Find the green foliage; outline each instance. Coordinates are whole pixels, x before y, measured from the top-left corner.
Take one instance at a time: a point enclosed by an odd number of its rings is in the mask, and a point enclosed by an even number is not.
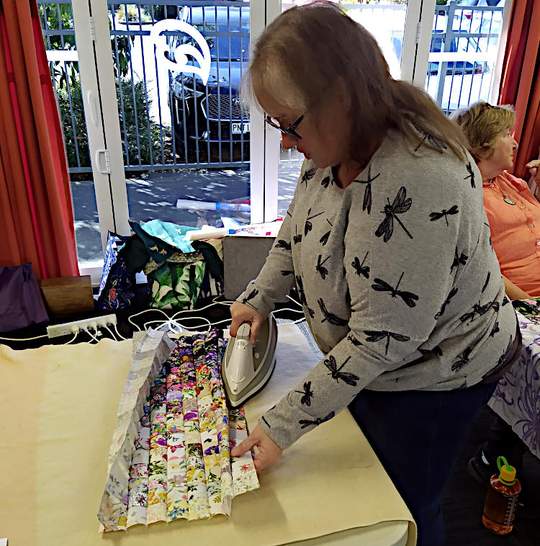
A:
[[[119,21],[123,22],[127,21],[132,22],[151,22],[152,18],[150,14],[148,9],[134,4],[121,4],[116,13]]]
[[[58,70],[63,74],[58,81],[56,91],[63,130],[69,167],[77,167],[77,147],[78,145],[79,163],[81,167],[91,166],[88,145],[88,140],[84,115],[83,103],[79,75],[77,70],[71,71],[68,84],[68,77],[64,72],[62,66]],[[72,64],[70,68],[75,67]]]
[[[120,125],[126,165],[150,164],[171,161],[173,157],[169,128],[160,126],[151,120],[149,114],[150,102],[143,82],[132,82],[129,75],[131,45],[129,36],[111,37],[113,61],[119,104]],[[89,155],[88,142],[78,62],[50,62],[51,75],[57,95],[69,166],[74,167],[89,167],[91,163]],[[39,10],[46,48],[72,50],[76,49],[72,8],[70,4],[39,4]],[[128,7],[127,18],[133,21],[139,14]],[[146,10],[141,10],[141,17],[145,20],[152,19]],[[120,19],[127,15],[120,9],[118,14]],[[73,31],[68,34],[60,35],[58,31]],[[163,153],[160,147],[163,139]]]
[[[70,4],[40,4],[38,7],[47,50],[48,49],[76,49],[74,32],[72,33],[61,35],[57,32],[60,30],[74,30],[74,24],[72,12],[72,8]]]
[[[124,148],[124,160],[128,165],[151,164],[172,161],[170,129],[153,122],[149,117],[150,103],[143,81],[132,84],[131,80],[122,80],[121,89],[117,84],[117,93],[120,107],[123,102],[123,108],[119,108],[120,124]],[[163,138],[163,155],[161,148],[161,138]],[[128,144],[128,152],[126,155],[126,139]]]
[[[170,129],[166,127],[160,129],[160,125],[153,122],[149,115],[150,101],[147,96],[143,81],[132,84],[131,80],[122,79],[119,87],[117,82],[117,92],[120,107],[123,102],[123,108],[119,108],[120,124],[124,154],[124,161],[126,165],[151,164],[172,161],[172,150],[170,142]],[[56,86],[60,113],[63,126],[69,166],[74,167],[78,165],[76,147],[78,147],[80,166],[90,166],[90,159],[88,149],[88,140],[84,115],[81,87],[77,71],[74,77],[69,76],[69,85]],[[161,148],[161,138],[163,138],[163,156]],[[65,74],[61,81],[68,82]]]

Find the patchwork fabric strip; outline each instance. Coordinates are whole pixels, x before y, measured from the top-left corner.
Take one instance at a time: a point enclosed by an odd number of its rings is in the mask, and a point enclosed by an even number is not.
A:
[[[150,430],[148,476],[148,491],[147,524],[166,520],[167,462],[167,439],[166,418],[167,410],[166,406],[167,386],[167,363],[153,383],[151,391],[150,404]]]
[[[231,515],[233,497],[260,487],[250,452],[239,458],[232,458],[229,451],[247,436],[247,425],[243,409],[228,411],[220,372],[223,342],[215,330],[209,333],[183,336],[174,343],[162,334],[153,333],[134,340],[134,362],[120,402],[117,428],[114,435],[109,458],[109,473],[98,516],[104,531],[122,530],[137,524],[147,525],[159,521],[171,522],[177,519],[195,520],[220,514]]]

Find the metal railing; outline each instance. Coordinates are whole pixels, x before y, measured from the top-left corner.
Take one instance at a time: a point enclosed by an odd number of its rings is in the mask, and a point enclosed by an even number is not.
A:
[[[248,64],[250,11],[248,0],[133,0],[129,2],[108,2],[111,39],[125,167],[127,171],[144,171],[186,168],[247,166],[249,160],[250,132],[249,115],[239,101],[240,82]],[[503,7],[465,6],[451,0],[448,5],[436,7],[429,57],[426,89],[447,113],[480,99],[488,100],[492,82],[493,68],[502,26]],[[70,0],[38,0],[52,81],[59,103],[71,174],[90,173],[91,169],[85,125],[73,20]],[[165,19],[184,20],[201,33],[210,47],[210,68],[207,81],[204,85],[201,78],[184,70],[172,71],[156,56],[155,37],[150,34],[154,25]],[[193,37],[177,30],[167,30],[162,33],[168,62],[182,62],[182,47],[197,44]],[[378,9],[383,18],[404,16],[403,6],[343,4],[352,16],[376,17]],[[402,33],[394,21],[388,46],[400,60]]]
[[[489,100],[493,83],[494,70],[502,28],[504,6],[473,6],[461,4],[456,0],[451,0],[447,5],[436,7],[427,71],[426,89],[444,111],[448,114],[479,100]]]
[[[115,61],[120,117],[126,168],[143,170],[213,165],[224,166],[246,163],[249,159],[249,115],[240,105],[240,81],[247,67],[249,44],[249,3],[237,0],[213,0],[202,3],[188,0],[165,1],[161,0],[124,3],[109,2],[113,56]],[[210,70],[206,84],[196,75],[185,72],[172,72],[158,60],[151,34],[152,26],[166,18],[185,21],[200,32],[210,47]],[[179,62],[174,56],[186,45],[198,46],[193,38],[177,30],[164,31],[170,61]],[[130,128],[128,115],[123,115],[126,102],[133,103],[134,125]],[[130,144],[128,138],[131,129],[136,139]],[[122,66],[121,54],[126,56]]]

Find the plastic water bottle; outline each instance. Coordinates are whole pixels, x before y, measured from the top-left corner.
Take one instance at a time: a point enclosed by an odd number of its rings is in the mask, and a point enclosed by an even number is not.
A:
[[[482,518],[483,525],[489,530],[498,535],[504,535],[508,534],[512,531],[517,507],[518,496],[521,491],[521,485],[519,481],[516,477],[516,469],[508,463],[504,457],[497,457],[497,464],[499,471],[499,475],[495,474],[490,478],[490,486],[486,496]]]

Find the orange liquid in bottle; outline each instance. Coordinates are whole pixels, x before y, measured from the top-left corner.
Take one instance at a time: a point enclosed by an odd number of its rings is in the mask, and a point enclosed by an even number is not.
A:
[[[507,466],[513,470],[512,480],[506,481],[500,476],[494,475],[491,477],[490,484],[486,497],[482,519],[483,525],[489,530],[499,535],[504,535],[508,534],[512,531],[516,512],[518,496],[521,491],[521,485],[519,480],[515,479],[515,468]]]

